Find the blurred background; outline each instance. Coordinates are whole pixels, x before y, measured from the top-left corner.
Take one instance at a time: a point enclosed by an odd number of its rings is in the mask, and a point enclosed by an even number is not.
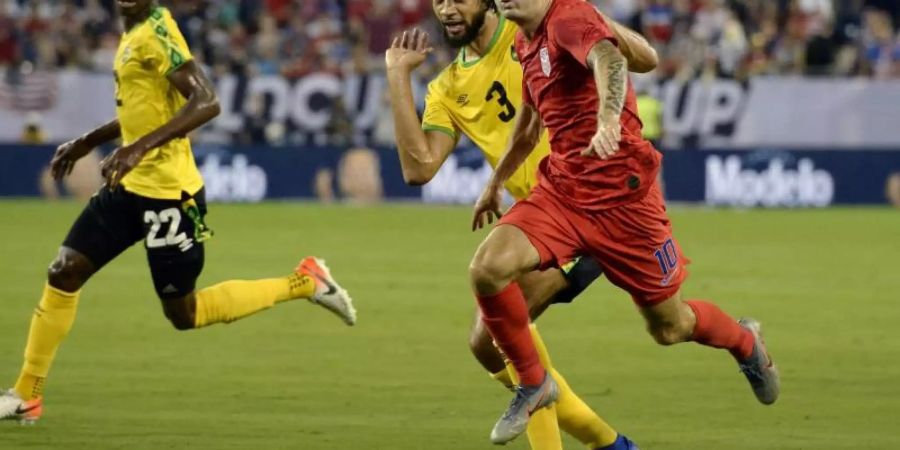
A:
[[[383,69],[383,52],[396,32],[416,25],[428,29],[437,49],[413,81],[420,108],[425,84],[454,57],[435,30],[428,0],[166,0],[196,57],[216,84],[223,114],[192,136],[194,152],[212,201],[209,224],[216,232],[199,285],[285,273],[306,253],[322,256],[354,296],[361,323],[349,330],[312,306],[295,302],[235,324],[175,337],[153,293],[142,245],[130,249],[86,286],[76,326],[61,350],[47,392],[48,408],[38,427],[6,426],[0,433],[8,448],[123,449],[476,449],[488,447],[487,432],[510,393],[491,381],[470,356],[465,343],[474,305],[465,269],[484,232],[469,233],[471,206],[492,170],[466,140],[425,187],[406,187],[398,164]],[[600,279],[573,305],[556,307],[539,322],[556,364],[583,398],[644,449],[687,450],[898,450],[900,342],[897,338],[900,238],[900,180],[900,0],[601,0],[600,9],[647,36],[662,57],[657,72],[634,78],[645,134],[664,153],[663,182],[668,201],[690,205],[668,208],[679,240],[692,261],[686,295],[713,299],[732,315],[760,318],[784,381],[784,396],[774,408],[759,408],[730,358],[693,345],[664,350],[650,339],[627,294]],[[52,1],[0,0],[0,207],[6,218],[2,223],[0,380],[15,380],[28,322],[44,281],[47,264],[84,202],[101,184],[97,165],[110,146],[87,156],[64,183],[51,180],[45,169],[57,145],[115,117],[112,62],[121,31],[111,0]],[[582,448],[565,436],[566,449]],[[509,449],[528,448],[523,438]]]
[[[593,0],[605,13],[645,34],[662,58],[656,72],[635,78],[646,135],[666,154],[664,181],[669,200],[734,206],[819,207],[835,204],[900,204],[900,113],[900,1],[891,0]],[[474,201],[490,171],[476,150],[465,140],[434,181],[422,189],[404,186],[393,147],[393,129],[383,73],[383,53],[396,31],[417,26],[429,30],[437,50],[417,73],[416,92],[420,102],[425,84],[456,55],[444,45],[433,19],[430,0],[187,0],[161,3],[171,9],[194,54],[215,81],[224,113],[194,136],[195,150],[213,200],[254,201],[273,198],[317,198],[324,201],[376,202],[386,198],[461,203]],[[54,183],[43,171],[54,146],[114,117],[111,67],[121,31],[112,0],[0,0],[0,196],[88,196],[100,182],[96,167],[100,154],[89,157],[72,180]]]

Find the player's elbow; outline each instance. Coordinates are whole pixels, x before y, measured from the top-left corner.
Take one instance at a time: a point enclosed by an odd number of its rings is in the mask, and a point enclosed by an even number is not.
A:
[[[426,184],[432,180],[435,174],[424,168],[419,168],[415,170],[404,170],[403,173],[404,180],[407,185],[414,186],[422,186]]]
[[[213,119],[218,116],[221,112],[221,106],[218,100],[215,96],[213,96],[205,101],[204,100],[203,107],[204,116],[207,121]]]
[[[648,47],[640,58],[636,58],[636,61],[633,61],[629,68],[636,73],[648,73],[655,69],[659,63],[658,55],[655,49]]]
[[[200,86],[192,92],[189,101],[189,108],[199,120],[205,123],[217,117],[221,112],[221,107],[215,92],[211,87],[205,86]]]
[[[414,186],[421,186],[426,184],[432,180],[440,167],[426,159],[419,157],[414,157],[404,162],[402,169],[404,180],[407,185]],[[415,155],[419,154],[419,152],[407,152],[407,154]]]

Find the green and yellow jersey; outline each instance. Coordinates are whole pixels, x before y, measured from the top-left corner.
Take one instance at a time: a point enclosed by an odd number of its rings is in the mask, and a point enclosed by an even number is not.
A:
[[[114,66],[116,90],[117,115],[120,125],[124,145],[129,145],[170,121],[187,101],[167,79],[168,74],[193,58],[185,40],[168,10],[158,6],[147,20],[128,31],[123,35],[116,54]],[[202,188],[203,182],[194,160],[189,140],[185,138],[176,138],[161,146],[150,151],[136,167],[121,180],[126,190],[145,197],[161,199],[181,199],[183,192],[193,195]]]
[[[485,54],[478,60],[465,63],[465,47],[460,52],[459,57],[429,84],[422,126],[424,130],[443,132],[456,139],[463,133],[479,147],[492,167],[496,167],[506,148],[513,130],[515,117],[522,102],[522,70],[513,49],[517,26],[500,16],[498,26]],[[537,168],[539,163],[550,151],[548,136],[545,130],[536,149],[505,184],[506,189],[517,199],[524,199],[537,183]]]

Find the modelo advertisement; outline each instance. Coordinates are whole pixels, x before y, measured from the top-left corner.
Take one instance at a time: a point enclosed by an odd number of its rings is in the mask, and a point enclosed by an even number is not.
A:
[[[294,147],[290,148],[240,147],[197,145],[194,156],[205,180],[208,198],[212,201],[231,202],[255,202],[272,199],[312,199],[366,203],[374,203],[384,200],[411,200],[440,204],[472,204],[478,197],[491,175],[491,169],[477,150],[464,148],[454,152],[431,182],[421,188],[408,186],[404,183],[395,148]],[[699,203],[723,207],[818,208],[836,205],[885,204],[888,179],[900,176],[900,151],[878,150],[837,151],[732,150],[712,151],[673,150],[665,153],[663,168],[664,190],[669,201]],[[0,196],[12,197],[90,195],[98,181],[74,183],[48,181],[47,166],[54,149],[49,146],[0,146]],[[83,172],[90,181],[99,179],[89,166]]]
[[[701,202],[714,206],[741,207],[815,208],[833,205],[870,204],[883,204],[887,202],[886,192],[890,177],[900,174],[900,151],[877,150],[837,151],[786,151],[782,150],[722,151],[679,151],[666,151],[663,166],[663,174],[666,196],[670,201]]]

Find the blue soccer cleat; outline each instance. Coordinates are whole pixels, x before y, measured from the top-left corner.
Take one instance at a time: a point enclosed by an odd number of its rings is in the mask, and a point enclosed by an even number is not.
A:
[[[607,446],[595,449],[596,450],[640,450],[636,444],[635,444],[625,436],[620,433],[615,441],[615,442]]]

